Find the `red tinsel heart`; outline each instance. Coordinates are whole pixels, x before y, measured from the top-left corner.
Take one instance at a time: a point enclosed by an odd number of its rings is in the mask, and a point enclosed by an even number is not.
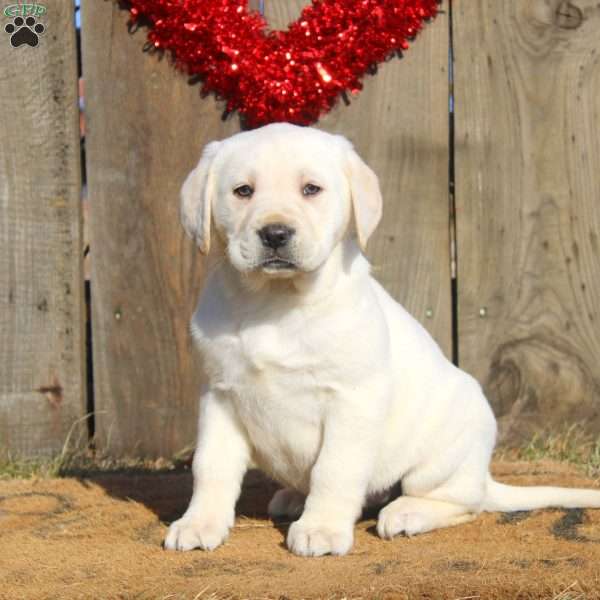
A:
[[[176,66],[203,81],[203,94],[213,93],[226,101],[226,113],[238,110],[249,126],[254,127],[277,121],[285,121],[305,125],[315,122],[322,113],[332,108],[339,94],[356,93],[362,88],[361,79],[366,72],[374,72],[377,64],[408,48],[408,43],[422,27],[422,22],[436,16],[438,0],[315,0],[303,10],[299,19],[291,24],[286,31],[268,31],[266,22],[260,14],[247,11],[247,0],[128,0],[132,23],[144,20],[150,27],[148,47],[170,51]]]

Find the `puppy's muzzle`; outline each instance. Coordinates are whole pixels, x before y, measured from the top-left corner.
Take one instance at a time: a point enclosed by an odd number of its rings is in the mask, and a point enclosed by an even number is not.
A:
[[[276,251],[286,246],[296,231],[287,225],[280,223],[273,223],[265,226],[258,230],[258,234],[264,247],[269,248]]]

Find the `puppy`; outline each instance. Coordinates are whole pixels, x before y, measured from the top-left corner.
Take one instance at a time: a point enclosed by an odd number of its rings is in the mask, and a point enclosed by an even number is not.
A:
[[[181,213],[184,226],[204,254],[209,254],[209,277],[190,327],[202,356],[208,384],[200,399],[199,434],[193,464],[194,486],[191,502],[183,517],[171,525],[164,544],[167,549],[217,548],[225,539],[234,522],[234,509],[246,469],[256,465],[284,486],[269,503],[270,515],[298,518],[289,528],[286,545],[297,555],[346,554],[353,545],[353,526],[369,498],[380,497],[401,480],[403,494],[379,512],[377,531],[382,538],[421,533],[469,521],[482,511],[512,511],[548,507],[600,507],[600,491],[542,487],[521,488],[494,482],[488,471],[496,434],[496,421],[477,381],[448,361],[430,335],[370,275],[369,264],[361,252],[380,220],[383,205],[377,178],[343,137],[285,124],[273,124],[207,145],[199,163],[183,184]]]

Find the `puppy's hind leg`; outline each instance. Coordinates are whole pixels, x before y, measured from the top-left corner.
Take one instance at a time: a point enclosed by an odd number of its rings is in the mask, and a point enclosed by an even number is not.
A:
[[[378,535],[383,538],[390,539],[397,535],[402,534],[409,536],[430,531],[436,529],[465,523],[474,519],[476,515],[470,511],[468,507],[441,501],[405,496],[398,498],[386,506],[380,511],[377,524]]]
[[[289,518],[294,520],[300,517],[304,509],[305,497],[304,495],[291,488],[285,488],[277,491],[272,498],[268,506],[268,513],[273,518]]]
[[[486,493],[491,445],[483,436],[479,441],[475,435],[475,440],[448,450],[442,458],[436,457],[404,478],[402,482],[403,491],[406,495],[394,500],[380,511],[377,527],[378,534],[384,538],[390,538],[401,533],[409,536],[430,531],[435,529],[457,525],[471,521],[481,512]]]

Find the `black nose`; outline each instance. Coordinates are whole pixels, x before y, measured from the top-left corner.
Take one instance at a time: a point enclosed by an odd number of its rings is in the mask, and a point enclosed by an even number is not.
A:
[[[296,230],[284,224],[277,223],[271,224],[265,226],[258,231],[258,234],[264,246],[275,250],[286,245]]]

